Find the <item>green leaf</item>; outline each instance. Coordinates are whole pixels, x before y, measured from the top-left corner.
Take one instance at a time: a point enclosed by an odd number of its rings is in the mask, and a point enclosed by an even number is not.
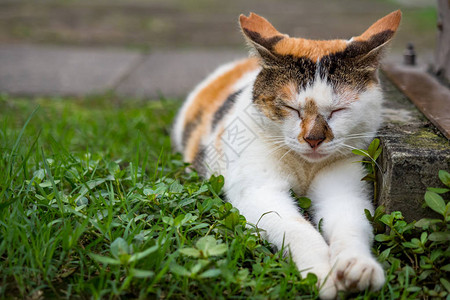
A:
[[[129,262],[137,261],[147,256],[156,251],[159,247],[158,245],[155,245],[141,252],[136,253],[131,256],[129,260]]]
[[[310,208],[311,204],[311,200],[309,198],[305,197],[299,197],[298,200],[299,205],[302,209],[306,209]]]
[[[205,256],[217,256],[221,255],[227,251],[229,247],[225,244],[217,244],[217,243],[216,239],[212,236],[206,236],[201,238],[197,241],[196,246],[199,250],[203,252]]]
[[[383,242],[392,240],[393,238],[394,237],[384,234],[378,234],[375,236],[375,240],[379,242]]]
[[[443,241],[450,241],[450,232],[446,231],[448,232],[434,232],[430,234],[428,239],[432,241],[440,242]]]
[[[440,281],[447,291],[449,294],[450,292],[450,282],[444,278],[443,279],[441,276]]]
[[[182,192],[184,188],[183,189],[183,185],[181,185],[178,181],[174,181],[170,186],[170,192],[173,193],[180,193]]]
[[[201,223],[199,224],[198,224],[188,229],[187,231],[192,231],[204,228],[209,227],[209,224],[205,223]]]
[[[45,188],[50,187],[52,186],[52,182],[49,180],[47,180],[39,184],[40,187]],[[54,180],[55,185],[56,184],[59,184],[60,180]]]
[[[149,270],[131,269],[131,273],[134,277],[143,278],[148,278],[154,276],[154,272]]]
[[[440,268],[441,270],[445,271],[450,272],[450,264],[448,264]]]
[[[420,239],[420,241],[423,245],[427,242],[428,234],[427,232],[422,232]]]
[[[380,144],[380,140],[377,138],[375,138],[371,143],[368,148],[368,151],[369,155],[375,159],[374,157],[377,150]]]
[[[374,219],[376,220],[381,218],[385,213],[385,207],[382,205],[381,205],[377,207],[374,213]]]
[[[393,215],[389,215],[385,214],[387,215],[383,215],[380,219],[381,222],[389,226],[393,226],[393,223],[392,225],[394,218],[394,216]]]
[[[399,211],[395,211],[391,213],[391,215],[394,219],[398,220],[402,220],[403,218],[402,213]]]
[[[430,260],[433,262],[437,261],[435,260],[442,256],[443,252],[443,250],[441,249],[436,249],[432,251],[430,255]]]
[[[174,219],[172,217],[168,216],[164,216],[161,218],[163,222],[171,226],[175,225],[174,224]]]
[[[182,222],[185,217],[185,215],[183,214],[178,215],[175,219],[174,218],[173,224],[175,227],[179,227],[180,226]]]
[[[219,269],[211,269],[209,270],[208,270],[199,275],[200,278],[211,278],[219,276],[221,274],[221,270]]]
[[[88,255],[92,256],[90,257],[97,261],[104,264],[115,265],[120,265],[120,261],[119,260],[108,257],[103,256],[91,253],[91,254]]]
[[[364,209],[364,212],[367,219],[368,220],[371,222],[375,221],[374,220],[374,217],[373,217],[368,209]]]
[[[218,176],[212,175],[209,181],[211,185],[211,187],[216,195],[219,195],[224,185],[224,177],[221,175]]]
[[[410,287],[406,288],[407,291],[411,293],[414,293],[422,290],[422,288],[418,286],[408,286]]]
[[[391,251],[391,248],[389,248],[385,250],[378,256],[378,260],[381,262],[385,261],[389,256]]]
[[[439,219],[434,219],[424,218],[422,219],[421,219],[414,224],[414,226],[421,228],[427,228],[431,225],[435,224],[440,223],[443,221]]]
[[[114,176],[118,173],[120,172],[120,166],[114,161],[110,161],[109,163],[108,161],[107,168],[109,173],[113,176]]]
[[[179,250],[182,254],[187,256],[196,257],[196,258],[200,257],[200,251],[194,248],[184,248]]]
[[[376,176],[373,174],[368,174],[362,178],[361,181],[375,182],[376,180]]]
[[[442,215],[444,215],[445,211],[445,202],[441,196],[434,192],[428,191],[425,194],[425,201],[428,206],[435,211]]]
[[[308,273],[305,279],[303,280],[302,280],[306,285],[310,285],[311,286],[317,283],[318,279],[316,275],[312,273]],[[327,280],[332,280],[332,278],[328,277]]]
[[[381,148],[377,149],[377,150],[373,156],[373,160],[377,160],[377,159],[380,155],[382,152],[382,148]]]
[[[187,269],[175,263],[174,263],[170,265],[170,268],[171,272],[180,276],[187,277],[189,277],[191,274]]]
[[[112,255],[117,258],[121,255],[124,254],[129,254],[129,248],[128,244],[123,238],[119,237],[110,245],[110,250]]]
[[[199,260],[198,263],[196,263],[193,267],[192,266],[190,271],[191,275],[193,274],[196,274],[201,270],[204,265],[205,264],[201,262],[205,260]]]
[[[216,244],[216,239],[212,236],[207,236],[200,238],[196,243],[196,247],[204,252],[206,252],[212,247]]]
[[[208,256],[219,256],[223,254],[228,250],[228,246],[225,244],[219,244],[210,248],[207,253],[208,253]]]
[[[446,193],[450,191],[450,189],[444,188],[436,188],[428,187],[427,190],[430,191],[434,192],[438,194],[442,194]]]
[[[227,228],[234,229],[236,225],[238,225],[240,220],[240,216],[238,212],[234,212],[232,213],[231,213],[226,217],[224,221]]]
[[[417,248],[421,246],[417,244],[412,242],[403,242],[402,245],[407,248]]]
[[[440,170],[438,174],[439,177],[442,183],[447,186],[450,187],[450,173],[444,170]]]
[[[354,154],[366,157],[371,158],[368,152],[364,150],[358,149],[353,149],[352,152]]]
[[[419,280],[422,281],[424,280],[429,276],[435,272],[432,270],[426,270],[422,272],[419,276]]]

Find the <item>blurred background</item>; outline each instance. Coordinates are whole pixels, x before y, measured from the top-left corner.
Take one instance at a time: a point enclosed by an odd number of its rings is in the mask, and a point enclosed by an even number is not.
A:
[[[436,4],[434,0],[341,0],[337,1],[323,0],[245,0],[77,0],[0,0],[0,91],[21,94],[80,94],[84,89],[66,87],[56,88],[56,85],[82,85],[82,78],[70,75],[77,65],[87,73],[99,74],[89,82],[106,75],[99,71],[90,71],[85,68],[94,68],[92,61],[102,65],[114,65],[115,59],[106,60],[86,58],[75,59],[76,51],[102,51],[109,54],[113,51],[119,51],[126,56],[154,54],[152,58],[131,58],[119,75],[102,85],[100,79],[97,89],[90,87],[85,89],[87,93],[99,92],[103,89],[116,90],[120,93],[140,97],[155,97],[161,94],[176,97],[183,97],[188,89],[216,66],[224,61],[246,54],[245,42],[239,31],[238,16],[253,11],[267,18],[278,30],[291,36],[318,39],[349,38],[360,34],[379,18],[398,8],[403,12],[402,24],[390,52],[401,54],[408,42],[414,43],[419,59],[431,60],[436,41],[436,23],[437,19]],[[57,63],[59,72],[63,72],[65,58],[58,59],[61,49],[71,49],[73,62],[67,72],[54,76],[56,71],[45,77],[46,71],[38,72],[44,77],[36,79],[30,66]],[[31,85],[40,85],[39,80],[47,82],[48,87],[31,89]],[[30,78],[33,84],[18,84],[22,78]],[[178,87],[173,90],[166,86],[173,80]],[[175,75],[174,68],[186,70]],[[122,56],[116,59],[124,62],[128,59]],[[59,50],[48,54],[47,63],[45,52]],[[143,70],[141,65],[147,65],[148,71]],[[161,76],[151,75],[159,70]],[[114,73],[111,66],[106,73]],[[66,78],[64,83],[58,82],[62,77]]]
[[[134,0],[81,0],[77,1],[63,0],[1,0],[0,5],[0,43],[30,43],[103,47],[115,46],[141,50],[145,50],[157,48],[242,47],[242,38],[239,32],[237,22],[239,14],[252,11],[264,16],[272,22],[279,31],[287,33],[292,36],[319,39],[345,38],[360,34],[370,24],[387,13],[400,8],[403,12],[403,20],[401,28],[393,47],[401,50],[406,42],[413,41],[419,49],[432,49],[435,43],[436,19],[436,3],[432,0],[344,0],[334,1],[286,0],[282,1],[266,0]]]

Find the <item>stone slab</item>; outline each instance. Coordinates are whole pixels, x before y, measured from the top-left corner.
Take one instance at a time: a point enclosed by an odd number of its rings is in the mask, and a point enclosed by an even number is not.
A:
[[[383,68],[386,74],[396,85],[417,107],[443,134],[450,139],[450,89],[440,83],[438,80],[427,73],[422,66],[407,66],[399,64],[392,63],[385,64]]]
[[[52,95],[84,95],[92,93],[100,93],[112,88],[133,66],[142,54],[128,51],[68,48],[30,45],[0,45],[0,92],[18,95]]]
[[[401,211],[407,221],[417,220],[423,217],[433,216],[434,212],[428,208],[423,208],[424,196],[427,187],[443,187],[438,178],[438,170],[450,170],[450,143],[428,119],[398,90],[394,84],[383,75],[382,80],[385,97],[385,122],[379,133],[383,151],[379,160],[378,181],[378,194],[377,205],[384,205],[388,212]]]
[[[119,84],[116,91],[119,95],[131,96],[139,98],[158,98],[162,96],[172,98],[184,98],[198,83],[219,66],[224,63],[238,59],[244,58],[248,55],[244,50],[240,51],[232,50],[219,50],[215,51],[211,50],[177,50],[161,51],[149,54],[147,58],[140,64],[138,68]]]

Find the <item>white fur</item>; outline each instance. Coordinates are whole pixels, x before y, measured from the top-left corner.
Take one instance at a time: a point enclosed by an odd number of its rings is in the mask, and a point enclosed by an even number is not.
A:
[[[295,112],[282,124],[270,121],[252,105],[252,87],[258,71],[247,74],[235,86],[246,87],[238,97],[232,110],[224,120],[225,133],[222,137],[222,152],[218,153],[214,147],[217,131],[204,139],[204,146],[211,145],[205,160],[209,174],[220,173],[225,176],[225,190],[228,201],[232,203],[248,221],[264,231],[264,236],[277,248],[287,247],[302,274],[313,271],[319,278],[320,296],[325,299],[335,298],[339,289],[379,289],[384,281],[384,272],[369,252],[372,239],[372,229],[364,214],[364,209],[372,210],[372,205],[364,184],[360,179],[365,175],[362,167],[351,154],[351,148],[366,147],[380,124],[381,93],[379,87],[374,87],[359,95],[359,99],[346,105],[346,109],[338,112],[328,121],[335,137],[330,143],[324,143],[317,149],[324,157],[316,158],[308,156],[312,150],[307,144],[298,142],[301,121]],[[297,95],[297,104],[301,108],[307,97],[314,98],[323,116],[328,116],[333,109],[340,106],[348,95],[336,95],[326,81],[316,78],[315,82]],[[306,195],[312,199],[315,224],[323,218],[323,237],[299,212],[297,205],[290,195],[290,188],[300,195]],[[184,111],[199,89],[207,84],[211,79],[233,66],[228,65],[221,68],[195,89],[180,112],[175,128],[175,142],[177,150],[181,151],[182,120]],[[240,133],[240,139],[232,139],[234,133]],[[245,149],[242,145],[244,141],[249,142]]]

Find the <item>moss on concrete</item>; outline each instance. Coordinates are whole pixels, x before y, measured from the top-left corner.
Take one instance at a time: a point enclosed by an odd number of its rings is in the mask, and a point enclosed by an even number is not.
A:
[[[450,150],[450,146],[448,140],[435,132],[433,127],[424,127],[422,128],[418,128],[413,134],[405,136],[403,140],[404,142],[412,147],[417,148],[422,148],[438,150]]]

